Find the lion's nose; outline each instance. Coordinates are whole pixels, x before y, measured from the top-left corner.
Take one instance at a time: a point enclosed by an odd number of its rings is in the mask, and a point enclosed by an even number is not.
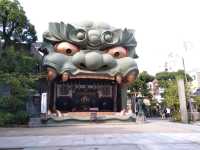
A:
[[[81,68],[89,70],[97,70],[103,66],[103,59],[102,55],[96,52],[92,52],[85,54],[81,53],[74,55],[72,60],[74,64],[80,68]]]
[[[92,70],[96,70],[100,68],[101,66],[102,68],[103,62],[103,58],[101,54],[95,52],[91,52],[91,53],[86,54],[85,59],[85,64],[87,68],[87,69]]]

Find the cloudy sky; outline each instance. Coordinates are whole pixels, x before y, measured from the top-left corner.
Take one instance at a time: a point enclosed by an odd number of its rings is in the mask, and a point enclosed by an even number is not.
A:
[[[138,43],[136,50],[139,56],[137,60],[140,71],[145,70],[154,75],[156,72],[163,71],[166,64],[170,70],[182,69],[181,58],[183,56],[185,60],[186,67],[186,71],[196,70],[200,69],[200,0],[19,0],[23,7],[31,23],[35,25],[38,35],[39,41],[42,41],[42,34],[48,27],[48,22],[62,21],[66,23],[77,22],[88,20],[96,22],[105,22],[113,26],[122,28],[126,27],[136,30],[135,36]]]

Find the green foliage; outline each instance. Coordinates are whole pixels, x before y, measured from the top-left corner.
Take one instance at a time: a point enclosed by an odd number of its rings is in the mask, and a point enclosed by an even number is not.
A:
[[[148,83],[149,82],[153,81],[155,78],[154,76],[148,74],[147,71],[143,71],[139,76],[139,79]]]
[[[178,88],[176,80],[174,81],[172,80],[167,82],[167,86],[165,88],[164,97],[165,101],[164,102],[165,107],[167,107],[171,109],[172,111],[172,113],[171,113],[173,121],[179,121],[181,120],[180,116],[180,112],[179,110],[180,108],[179,103]]]
[[[34,74],[34,69],[38,61],[31,56],[31,55],[26,52],[18,50],[17,52],[14,48],[13,48],[9,48],[11,49],[7,49],[2,53],[2,57],[0,60],[0,85],[6,86],[5,85],[9,86],[10,90],[10,95],[6,96],[0,96],[0,125],[15,124],[19,124],[26,123],[28,120],[28,114],[26,114],[26,103],[29,89],[35,88],[35,82],[38,78],[36,74]]]
[[[15,118],[14,114],[13,114],[9,112],[0,112],[0,126],[5,126],[6,125],[15,123]]]
[[[166,88],[164,93],[165,103],[167,107],[172,108],[177,110],[178,108],[179,110],[179,100],[178,93],[178,89],[176,81],[169,81],[168,84],[167,88]]]
[[[15,123],[18,124],[26,124],[28,122],[29,118],[29,117],[26,111],[18,111],[16,114],[14,120],[15,118]]]
[[[0,28],[2,28],[2,30],[0,30],[0,37],[4,39],[6,46],[11,40],[11,38],[18,42],[24,42],[31,43],[37,40],[36,32],[34,27],[29,21],[26,16],[22,6],[20,4],[18,0],[0,0]]]
[[[181,115],[179,111],[176,111],[172,112],[172,120],[176,122],[180,122],[181,120]]]
[[[6,112],[0,112],[0,126],[3,126],[15,124],[25,124],[27,123],[29,118],[28,119],[28,114],[24,111],[20,111],[16,112],[14,115],[14,113]]]
[[[158,104],[157,100],[153,99],[151,100],[151,104],[149,108],[151,113],[151,116],[157,116],[158,114],[157,106]]]
[[[200,106],[200,96],[193,96],[194,99],[196,103]]]
[[[200,111],[200,96],[195,96],[191,97],[193,98],[197,105],[198,111]]]
[[[2,52],[0,62],[0,73],[3,72],[4,74],[7,73],[13,73],[18,74],[16,73],[22,74],[26,74],[26,75],[33,72],[33,70],[38,62],[35,58],[34,60],[33,58],[28,52],[20,50],[16,50],[12,47],[8,48]]]
[[[181,78],[185,80],[185,74],[183,70],[179,70],[176,72],[160,72],[156,74],[156,78],[159,82],[159,84],[161,87],[165,87],[167,86],[167,82],[172,80],[173,81],[177,79],[177,78]],[[188,74],[186,74],[187,80],[188,81],[192,81],[192,77]]]
[[[150,75],[145,71],[141,73],[140,73],[136,81],[130,85],[130,90],[136,92],[142,92],[140,93],[144,96],[148,96],[151,97],[151,93],[150,95],[149,90],[147,86],[147,83],[152,81],[154,80],[154,76]]]
[[[183,70],[180,70],[176,72],[161,72],[156,74],[156,78],[159,82],[159,85],[165,89],[164,96],[164,107],[167,107],[171,109],[172,111],[172,119],[175,121],[179,121],[181,120],[180,116],[179,105],[179,99],[178,92],[177,79],[184,79],[185,81],[185,75]],[[186,99],[189,99],[190,95],[190,89],[188,85],[186,84],[185,83]],[[192,81],[192,79],[187,73],[187,81]]]

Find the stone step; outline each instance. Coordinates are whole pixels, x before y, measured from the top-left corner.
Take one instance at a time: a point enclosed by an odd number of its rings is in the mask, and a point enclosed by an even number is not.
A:
[[[41,120],[38,116],[38,118],[30,118],[29,121],[28,126],[31,127],[37,127],[42,126]]]

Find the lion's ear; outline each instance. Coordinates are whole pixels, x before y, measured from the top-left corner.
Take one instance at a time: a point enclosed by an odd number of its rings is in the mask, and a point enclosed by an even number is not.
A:
[[[75,37],[76,32],[76,28],[72,25],[71,24],[67,24],[66,26],[67,32],[66,37],[67,35],[67,39],[72,40],[72,42]]]
[[[66,27],[64,23],[63,22],[59,23],[55,22],[50,22],[49,25],[49,29],[47,33],[46,31],[43,35],[44,40],[47,40],[51,42],[51,43],[58,42],[62,41],[66,39]]]
[[[62,36],[60,30],[60,23],[56,23],[58,22],[54,23],[56,22],[52,23],[49,23],[49,31],[51,34],[52,35],[56,38],[60,40],[62,40]]]
[[[69,24],[66,25],[67,31],[75,31],[76,29],[73,25]]]
[[[86,30],[81,28],[77,28],[70,24],[67,24],[67,37],[68,41],[72,41],[72,43],[74,43],[78,45],[82,45],[87,43],[86,39],[87,41],[86,34]]]
[[[121,42],[125,45],[123,46],[130,47],[136,47],[137,43],[134,36],[135,31],[130,29],[125,28],[123,31],[122,36]]]
[[[135,51],[135,47],[137,46],[137,43],[134,36],[135,30],[125,28],[122,33],[121,42],[122,45],[128,49],[128,53],[129,57],[138,58],[138,56]]]

